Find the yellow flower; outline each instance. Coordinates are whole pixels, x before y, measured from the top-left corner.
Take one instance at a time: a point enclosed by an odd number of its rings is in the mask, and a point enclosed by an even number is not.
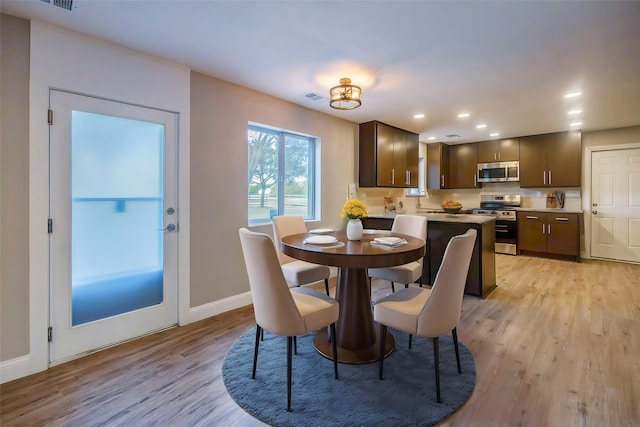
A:
[[[367,205],[361,201],[356,199],[348,199],[344,205],[342,211],[342,218],[351,219],[360,219],[368,216],[367,209]]]

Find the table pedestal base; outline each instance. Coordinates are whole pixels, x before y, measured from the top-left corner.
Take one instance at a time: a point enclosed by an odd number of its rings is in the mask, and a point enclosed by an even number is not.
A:
[[[337,346],[338,361],[341,363],[354,364],[358,364],[371,363],[379,360],[379,354],[380,350],[379,345],[380,340],[378,327],[375,328],[376,334],[375,343],[369,347],[357,349],[349,349]],[[313,340],[315,348],[320,354],[333,361],[333,355],[332,348],[327,328],[323,328],[316,333]],[[384,356],[386,357],[393,352],[395,345],[395,340],[392,333],[388,330],[386,335]]]

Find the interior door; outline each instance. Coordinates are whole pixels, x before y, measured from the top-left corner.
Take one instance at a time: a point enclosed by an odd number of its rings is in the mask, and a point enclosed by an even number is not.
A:
[[[640,262],[640,149],[623,149],[625,150],[596,151],[592,153],[592,193],[591,222],[592,226],[591,239],[591,257],[602,258],[634,262]]]
[[[169,112],[53,90],[50,94],[50,108],[54,116],[50,129],[50,323],[52,330],[49,360],[53,363],[177,324],[177,115]]]

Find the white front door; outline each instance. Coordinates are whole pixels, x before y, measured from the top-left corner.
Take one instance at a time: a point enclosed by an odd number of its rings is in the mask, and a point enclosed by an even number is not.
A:
[[[591,209],[592,222],[591,257],[634,262],[640,262],[640,149],[619,149],[607,151],[593,151],[592,156],[592,190]]]
[[[178,230],[177,181],[177,114],[169,112],[59,91],[51,90],[49,99],[54,121],[50,127],[50,323],[51,327],[50,362],[60,362],[88,352],[177,324],[177,234]]]

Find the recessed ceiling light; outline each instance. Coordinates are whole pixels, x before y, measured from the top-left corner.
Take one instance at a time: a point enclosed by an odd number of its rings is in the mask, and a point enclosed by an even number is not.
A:
[[[434,140],[437,138],[435,136],[431,136],[431,137],[426,138],[429,140]]]
[[[458,114],[458,118],[467,118],[471,115],[468,113],[460,113],[462,114]]]
[[[478,129],[482,129],[487,127],[487,125],[485,124],[480,124],[475,127]]]
[[[581,126],[582,124],[582,122],[574,122],[570,123],[570,126]]]
[[[581,92],[572,92],[564,95],[565,98],[573,98],[577,97],[581,95]]]
[[[499,136],[499,133],[491,133],[490,136],[493,137]]]
[[[576,109],[578,110],[572,110],[567,113],[570,115],[576,115],[582,113],[582,110]]]
[[[422,118],[426,117],[425,116],[424,114],[417,114],[413,116],[413,117],[417,119]]]

